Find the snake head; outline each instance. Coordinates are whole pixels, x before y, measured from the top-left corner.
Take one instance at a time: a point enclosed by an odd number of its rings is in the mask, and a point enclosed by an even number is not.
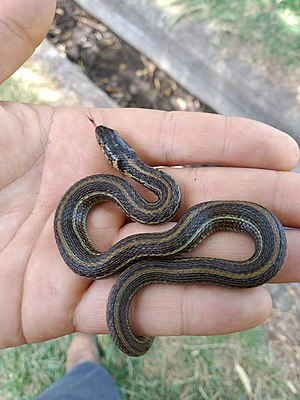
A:
[[[128,156],[128,154],[134,153],[132,149],[119,135],[115,130],[106,127],[102,125],[97,126],[95,131],[97,139],[104,153],[108,160],[115,168],[120,169],[120,164],[124,158],[124,156]]]

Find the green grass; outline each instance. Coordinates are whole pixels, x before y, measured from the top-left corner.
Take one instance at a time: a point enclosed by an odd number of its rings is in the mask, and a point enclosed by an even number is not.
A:
[[[169,20],[170,25],[172,26],[182,20],[189,18],[196,20],[204,20],[212,24],[216,33],[216,37],[214,41],[219,43],[220,47],[226,47],[230,50],[234,50],[238,44],[243,45],[247,47],[248,55],[253,61],[264,60],[267,58],[269,62],[276,61],[283,67],[288,68],[300,67],[300,0],[231,0],[230,2],[226,0],[213,0],[209,1],[201,0],[159,0],[160,5],[171,12]]]
[[[38,94],[32,89],[24,87],[24,83],[22,81],[10,78],[2,84],[1,83],[0,90],[0,97],[1,101],[15,101],[24,102],[37,103],[39,100]]]
[[[113,376],[119,388],[123,399],[143,400],[158,399],[171,400],[175,399],[216,400],[248,399],[256,393],[255,399],[296,399],[287,388],[282,364],[274,362],[268,348],[268,336],[262,327],[244,332],[230,335],[213,337],[165,338],[157,339],[152,349],[143,357],[137,359],[126,357],[117,350],[108,336],[101,336],[101,342],[106,354],[101,362]],[[4,350],[0,354],[0,397],[7,400],[14,399],[27,399],[41,392],[59,377],[64,374],[65,351],[69,343],[70,336],[40,344]],[[243,369],[246,377],[240,376],[237,371],[237,365]],[[249,379],[251,391],[247,393],[247,379]]]
[[[0,398],[5,400],[16,399],[28,399],[32,397],[32,394],[37,394],[47,387],[59,377],[63,375],[64,371],[65,352],[70,341],[70,337],[65,337],[58,340],[49,341],[42,344],[38,344],[3,350],[0,353]]]

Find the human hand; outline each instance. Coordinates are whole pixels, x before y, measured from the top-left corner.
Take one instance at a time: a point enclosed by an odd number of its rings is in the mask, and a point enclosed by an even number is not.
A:
[[[90,113],[97,123],[108,125],[119,131],[142,159],[151,165],[171,165],[205,163],[224,165],[224,168],[200,168],[166,169],[180,184],[183,194],[183,203],[175,220],[192,205],[203,201],[217,199],[240,199],[258,202],[272,210],[286,226],[299,227],[299,203],[300,178],[297,174],[275,171],[292,168],[298,159],[298,149],[293,140],[284,134],[254,121],[197,113],[168,113],[144,110],[115,110],[53,109],[49,107],[2,103],[0,111],[2,124],[0,136],[1,143],[0,240],[1,254],[0,295],[1,347],[45,340],[77,331],[89,333],[106,333],[105,306],[113,278],[92,282],[79,277],[67,268],[60,256],[55,244],[53,232],[53,215],[61,196],[70,185],[82,177],[96,173],[114,173],[97,144],[93,127],[85,114]],[[202,286],[176,287],[159,285],[147,288],[139,293],[134,300],[132,311],[132,326],[136,333],[156,336],[190,334],[194,335],[217,334],[250,328],[262,322],[270,312],[270,297],[264,288],[241,290]],[[94,208],[90,214],[88,229],[95,246],[104,251],[121,238],[134,233],[158,229],[128,222],[120,209],[112,204],[106,203]],[[231,241],[232,233],[219,233],[208,239],[192,254],[237,259],[251,256],[251,241],[241,236]],[[286,282],[299,279],[299,231],[287,230],[288,254],[284,267],[273,281]],[[171,222],[159,228],[166,229],[171,226]]]
[[[152,165],[171,165],[206,163],[221,165],[225,168],[200,168],[166,169],[180,184],[183,194],[183,203],[175,221],[192,205],[207,200],[223,199],[255,201],[267,207],[277,215],[285,226],[298,228],[300,224],[298,199],[300,187],[300,177],[296,174],[278,171],[291,169],[299,159],[298,148],[291,138],[272,128],[254,121],[195,113],[170,113],[142,110],[87,110],[79,108],[54,108],[1,102],[0,163],[0,325],[0,348],[46,340],[76,331],[90,333],[107,333],[105,314],[106,301],[114,278],[92,282],[77,276],[65,266],[56,248],[53,232],[53,218],[55,209],[62,195],[69,186],[82,177],[96,173],[114,173],[97,145],[93,128],[86,115],[92,115],[96,122],[116,129],[134,149],[142,160]],[[156,336],[189,334],[196,335],[217,334],[250,328],[262,322],[269,315],[271,304],[270,297],[264,288],[243,290],[212,287],[186,286],[177,287],[160,285],[146,288],[137,295],[132,305],[131,323],[136,333]],[[91,210],[88,230],[98,250],[104,250],[123,237],[134,233],[169,228],[174,222],[155,228],[128,222],[120,210],[114,204],[106,203]],[[237,238],[230,233],[218,233],[207,239],[192,254],[235,259],[246,258],[251,254],[251,241],[244,237]],[[296,230],[287,230],[288,254],[284,267],[273,282],[286,282],[299,280],[299,249],[300,233]],[[10,65],[17,65],[24,60],[19,59]]]

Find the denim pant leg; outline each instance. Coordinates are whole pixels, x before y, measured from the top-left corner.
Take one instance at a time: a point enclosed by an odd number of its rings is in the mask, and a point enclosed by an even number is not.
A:
[[[91,362],[85,362],[79,364],[73,368],[64,376],[57,381],[43,393],[36,397],[36,400],[120,400],[117,388],[111,377],[104,367],[99,364]]]

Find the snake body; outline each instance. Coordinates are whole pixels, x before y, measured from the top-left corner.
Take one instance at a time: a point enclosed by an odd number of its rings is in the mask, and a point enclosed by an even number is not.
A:
[[[121,351],[130,356],[139,356],[144,354],[152,344],[153,338],[146,336],[137,336],[131,331],[129,320],[129,307],[133,297],[141,288],[154,283],[177,284],[210,284],[236,288],[247,288],[262,285],[276,275],[282,266],[286,255],[286,237],[283,227],[275,215],[265,208],[257,204],[244,201],[211,201],[195,205],[187,211],[173,228],[165,232],[133,235],[121,240],[104,253],[97,251],[91,242],[86,229],[86,221],[88,213],[93,206],[103,201],[110,200],[118,204],[131,219],[148,224],[157,224],[169,220],[179,208],[181,196],[178,184],[168,175],[143,163],[128,144],[119,136],[117,132],[100,125],[96,129],[96,137],[110,163],[124,174],[133,178],[155,193],[157,200],[149,203],[124,179],[110,175],[95,175],[84,178],[74,184],[63,196],[56,210],[54,221],[54,232],[59,251],[66,264],[76,273],[89,279],[100,279],[121,272],[110,293],[107,306],[107,321],[112,338]],[[194,247],[208,236],[216,231],[232,231],[245,233],[251,236],[255,244],[255,250],[252,257],[244,261],[232,261],[210,258],[190,258],[179,256]]]

